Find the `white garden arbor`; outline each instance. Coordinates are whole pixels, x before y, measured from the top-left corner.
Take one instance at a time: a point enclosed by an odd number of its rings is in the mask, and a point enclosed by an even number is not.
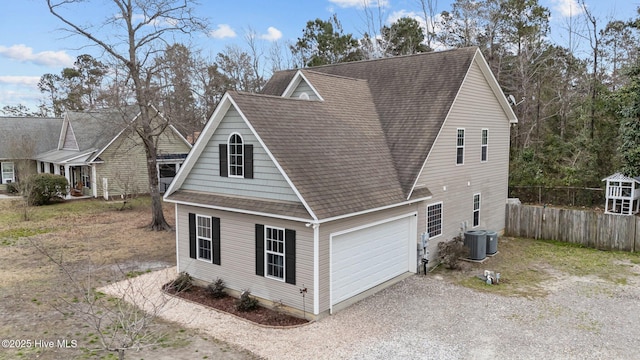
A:
[[[616,173],[602,180],[607,182],[606,189],[606,202],[605,213],[611,214],[630,215],[637,214],[640,210],[640,177],[635,178],[629,177],[619,173]]]

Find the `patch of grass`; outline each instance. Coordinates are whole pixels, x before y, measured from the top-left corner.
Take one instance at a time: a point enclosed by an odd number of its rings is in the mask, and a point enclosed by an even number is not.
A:
[[[16,228],[4,230],[0,230],[0,246],[11,246],[15,244],[17,239],[29,237],[34,236],[40,234],[47,233],[52,231],[52,229],[46,228]]]
[[[437,272],[446,276],[462,286],[507,296],[515,296],[536,297],[548,295],[549,289],[544,285],[547,280],[565,275],[574,276],[594,276],[606,281],[621,285],[627,285],[627,277],[635,275],[630,264],[636,264],[640,262],[640,256],[636,253],[613,251],[602,251],[564,242],[502,237],[498,246],[499,254],[488,259],[483,263],[469,263],[468,270],[462,271],[454,271],[437,268]],[[501,273],[500,285],[488,285],[476,277],[482,274],[485,269]]]
[[[150,273],[152,271],[149,269],[142,271],[141,270],[131,271],[128,272],[124,275],[128,278],[133,278],[146,273]]]

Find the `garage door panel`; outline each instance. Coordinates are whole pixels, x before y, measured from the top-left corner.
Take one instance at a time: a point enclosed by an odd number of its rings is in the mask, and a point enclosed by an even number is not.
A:
[[[340,302],[404,273],[409,271],[408,256],[412,224],[410,216],[332,237],[332,300],[333,304]]]

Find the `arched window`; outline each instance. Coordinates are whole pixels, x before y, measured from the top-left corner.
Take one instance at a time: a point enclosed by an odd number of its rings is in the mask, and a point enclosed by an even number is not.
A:
[[[244,177],[244,170],[243,141],[241,136],[237,133],[233,133],[229,138],[228,142],[229,170],[229,176],[240,177]]]

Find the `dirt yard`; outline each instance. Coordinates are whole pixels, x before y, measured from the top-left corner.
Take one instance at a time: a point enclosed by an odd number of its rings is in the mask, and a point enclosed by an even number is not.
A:
[[[147,199],[135,199],[127,210],[120,211],[120,205],[99,200],[80,200],[29,209],[29,221],[22,220],[17,200],[0,199],[0,319],[1,359],[94,359],[111,358],[115,354],[101,350],[99,338],[89,323],[74,312],[74,305],[80,302],[86,288],[96,288],[114,281],[175,265],[175,232],[151,232],[144,228],[151,218]],[[128,351],[125,358],[166,359],[256,359],[253,354],[168,322],[157,322],[153,328],[158,337],[151,345],[140,351]],[[164,213],[169,223],[174,224],[173,206],[167,206]],[[55,262],[61,263],[68,272],[63,271]]]

